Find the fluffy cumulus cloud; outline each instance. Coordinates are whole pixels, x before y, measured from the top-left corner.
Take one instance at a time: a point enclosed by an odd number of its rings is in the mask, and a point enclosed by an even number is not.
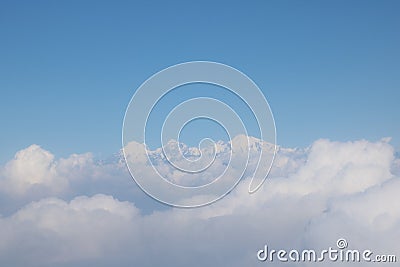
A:
[[[153,200],[142,193],[131,179],[123,162],[118,158],[108,162],[95,161],[91,154],[73,155],[65,159],[57,159],[49,152],[35,145],[18,152],[16,157],[0,168],[1,215],[0,220],[0,266],[239,266],[254,266],[281,265],[278,261],[261,263],[257,258],[257,251],[263,248],[292,250],[336,248],[336,239],[345,238],[350,249],[370,249],[376,254],[397,254],[398,262],[400,257],[400,193],[399,160],[387,140],[372,142],[363,140],[351,142],[334,142],[327,140],[317,140],[308,149],[279,148],[270,176],[261,189],[254,194],[248,194],[248,180],[241,183],[226,197],[212,205],[195,209],[176,209],[158,204],[152,206]],[[150,159],[143,155],[134,153],[134,148],[140,144],[132,143],[128,159],[137,162],[142,174],[148,173],[149,161],[157,162],[159,168],[168,173],[173,181],[182,181],[182,176],[175,176],[166,163],[160,150],[152,151]],[[271,146],[251,137],[252,153],[271,152]],[[220,164],[214,171],[219,172],[224,163],[229,144],[219,143]],[[182,147],[187,157],[199,155],[197,149]],[[316,265],[305,262],[289,263],[283,266],[307,266]],[[323,265],[348,265],[344,263],[324,262]]]

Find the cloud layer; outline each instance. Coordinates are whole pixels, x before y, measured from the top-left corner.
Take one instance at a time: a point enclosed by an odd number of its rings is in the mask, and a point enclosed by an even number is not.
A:
[[[400,249],[400,195],[399,160],[387,140],[372,142],[364,140],[352,142],[334,142],[327,140],[317,140],[307,149],[279,148],[270,176],[260,191],[252,195],[247,192],[248,182],[243,182],[225,198],[212,205],[197,209],[176,209],[157,204],[139,190],[130,177],[123,162],[117,158],[107,163],[95,161],[91,154],[73,155],[65,159],[56,159],[54,155],[38,146],[34,145],[18,152],[15,157],[0,169],[1,214],[0,221],[0,266],[241,266],[268,265],[257,260],[256,252],[266,245],[275,249],[325,249],[330,246],[335,247],[337,238],[346,237],[350,248],[369,249],[381,254],[396,254]],[[148,159],[138,155],[131,155],[146,174]],[[269,150],[268,146],[252,137],[251,142],[255,153],[260,149]],[[153,151],[155,161],[168,172],[160,153]],[[172,179],[183,179],[170,172]],[[296,263],[295,266],[308,266],[308,263]]]

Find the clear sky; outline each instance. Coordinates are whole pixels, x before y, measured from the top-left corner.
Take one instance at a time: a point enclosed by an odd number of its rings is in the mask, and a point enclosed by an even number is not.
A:
[[[265,94],[274,113],[280,146],[305,147],[320,137],[343,141],[365,138],[373,141],[388,136],[393,137],[392,143],[398,149],[400,145],[400,51],[400,30],[399,1],[345,1],[257,1],[251,4],[240,1],[203,1],[195,2],[145,1],[138,3],[130,1],[0,1],[0,118],[1,122],[0,141],[0,162],[9,159],[16,151],[33,144],[38,144],[60,156],[90,151],[101,157],[115,153],[121,146],[121,128],[125,109],[136,88],[150,76],[168,66],[192,60],[209,60],[228,64],[244,72],[256,82]]]

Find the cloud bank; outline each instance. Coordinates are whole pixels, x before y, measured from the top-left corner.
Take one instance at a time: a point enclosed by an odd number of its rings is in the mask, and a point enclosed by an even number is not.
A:
[[[264,266],[271,263],[257,261],[256,252],[266,245],[275,249],[325,249],[330,246],[335,247],[337,238],[346,238],[351,249],[370,249],[379,254],[397,254],[400,250],[400,193],[399,159],[395,157],[393,147],[384,139],[377,142],[362,140],[351,142],[334,142],[322,139],[315,142],[307,149],[279,148],[273,168],[267,181],[259,191],[249,196],[247,190],[248,182],[242,182],[226,197],[212,205],[197,209],[177,209],[158,204],[142,193],[131,179],[123,161],[118,157],[109,162],[97,162],[91,154],[72,155],[65,159],[59,159],[36,144],[18,152],[16,157],[0,168],[0,237],[0,266],[243,266]],[[152,159],[175,181],[189,181],[181,176],[174,176],[174,172],[165,163],[159,150],[154,150]],[[133,148],[131,156],[145,176],[149,164],[147,157],[135,154]],[[250,138],[253,153],[270,151],[269,145],[254,138]],[[229,144],[220,142],[218,161],[223,165]],[[186,147],[187,156],[195,156],[198,151]],[[313,264],[302,262],[292,266],[308,266]]]

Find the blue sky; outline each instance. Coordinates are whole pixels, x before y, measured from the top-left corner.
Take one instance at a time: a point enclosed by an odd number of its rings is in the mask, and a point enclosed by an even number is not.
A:
[[[121,148],[121,127],[125,109],[136,88],[150,76],[168,66],[192,60],[209,60],[228,64],[244,72],[256,82],[266,95],[275,117],[279,144],[292,147],[306,147],[319,137],[342,141],[360,139],[376,140],[388,136],[393,137],[392,144],[398,149],[400,145],[399,127],[400,66],[399,1],[266,1],[251,3],[203,1],[189,4],[183,1],[161,3],[148,1],[144,3],[101,1],[2,1],[0,5],[0,113],[2,126],[0,132],[1,162],[7,160],[18,150],[33,144],[38,144],[60,156],[90,151],[100,157],[106,157]]]
[[[400,64],[400,1],[343,1],[258,1],[250,4],[240,1],[166,1],[138,3],[134,1],[2,1],[0,8],[0,266],[191,266],[266,266],[257,260],[256,252],[266,245],[271,249],[314,249],[318,251],[335,246],[338,238],[346,238],[350,249],[370,249],[375,254],[400,256],[400,135]],[[168,146],[172,161],[160,150],[146,152],[141,144],[130,142],[125,149],[125,159],[136,180],[135,184],[125,163],[112,156],[120,150],[123,118],[127,106],[136,89],[153,74],[175,64],[195,60],[205,60],[225,63],[245,73],[257,83],[268,100],[275,117],[278,142],[282,147],[276,154],[273,146],[253,138],[250,154],[245,151],[246,137],[237,137],[238,153],[228,144],[218,144],[218,157],[213,158],[213,149],[201,151],[213,164],[198,175],[182,170],[182,154],[189,160],[198,159],[199,150]],[[211,86],[194,84],[177,88],[156,107],[148,134],[154,141],[157,137],[156,126],[164,121],[163,116],[180,102],[194,96],[212,96],[233,106],[248,122],[249,135],[257,134],[251,113],[238,99]],[[204,201],[203,195],[171,194],[156,177],[178,185],[196,185],[221,180],[223,185],[243,179],[227,196],[211,205],[196,209],[171,208],[145,194],[140,187],[157,191],[146,191],[166,203],[165,195],[177,201]],[[191,145],[208,136],[226,138],[226,134],[209,121],[198,120],[184,128],[183,139]],[[259,156],[275,156],[267,181],[255,194],[249,194],[249,185],[255,170],[269,170],[269,162]],[[308,262],[299,262],[297,266],[309,266]],[[216,193],[214,189],[208,192],[211,197]],[[382,137],[393,137],[391,143]]]

